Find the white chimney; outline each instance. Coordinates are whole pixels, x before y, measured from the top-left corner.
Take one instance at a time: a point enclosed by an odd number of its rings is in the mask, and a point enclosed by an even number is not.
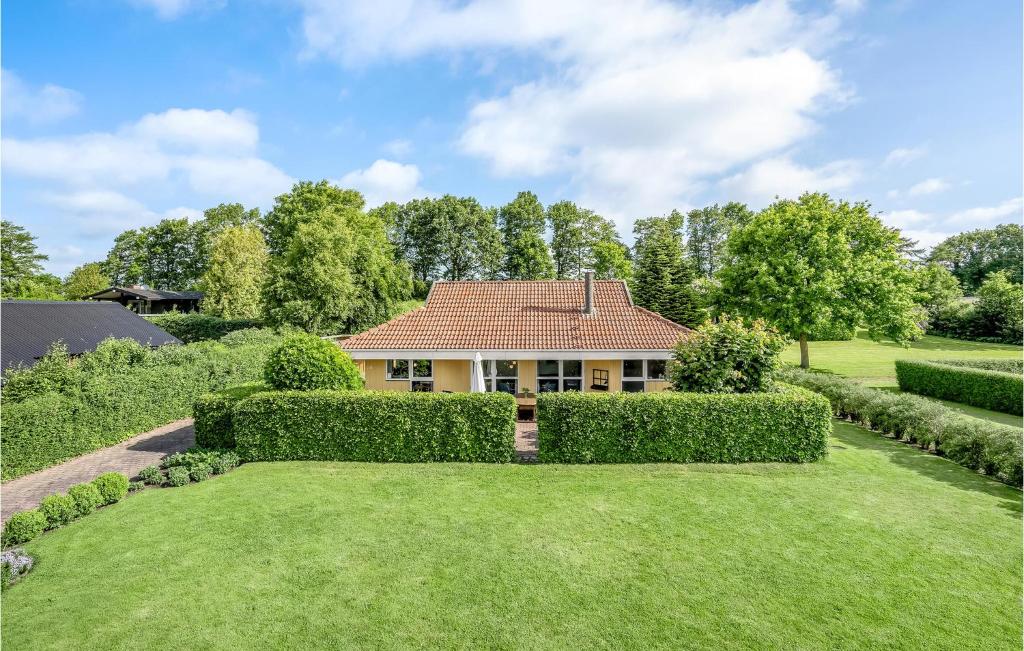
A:
[[[587,315],[592,315],[596,313],[596,310],[594,304],[594,271],[587,271],[584,275],[584,284],[585,292],[583,313]]]

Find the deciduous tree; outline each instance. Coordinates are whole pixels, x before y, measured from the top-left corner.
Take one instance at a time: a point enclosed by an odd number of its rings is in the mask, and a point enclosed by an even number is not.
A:
[[[1019,224],[1004,224],[991,229],[980,229],[958,234],[943,241],[932,250],[928,260],[945,265],[960,282],[965,292],[972,293],[978,289],[985,278],[992,272],[1006,270],[1010,281],[1021,284],[1024,261],[1024,228]]]
[[[753,213],[743,203],[731,202],[720,207],[718,204],[700,209],[691,210],[687,215],[686,228],[686,252],[693,265],[695,274],[710,279],[721,266],[721,261],[727,237],[732,228],[749,220]]]
[[[210,246],[209,263],[201,284],[204,294],[202,305],[202,312],[229,319],[258,319],[262,313],[262,292],[267,274],[268,255],[263,235],[255,225],[232,225],[224,228],[214,237]]]
[[[530,280],[549,279],[554,277],[555,271],[549,250],[544,238],[545,220],[544,209],[537,197],[531,192],[519,192],[514,200],[500,209],[499,218],[505,252],[505,263],[504,276],[509,279]]]
[[[111,286],[111,281],[102,271],[100,263],[93,262],[78,266],[63,280],[62,293],[67,300],[80,300],[87,296],[103,290]]]

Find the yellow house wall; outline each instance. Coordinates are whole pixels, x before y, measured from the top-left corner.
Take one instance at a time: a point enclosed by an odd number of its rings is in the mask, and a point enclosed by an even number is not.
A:
[[[470,392],[470,360],[433,360],[434,392],[446,391]]]
[[[365,385],[368,390],[389,391],[409,391],[410,385],[409,380],[386,380],[386,360],[362,360]]]
[[[621,360],[584,360],[584,392],[592,392],[591,386],[594,382],[593,370],[605,370],[609,372],[609,392],[617,392],[621,390],[621,378],[622,364]]]

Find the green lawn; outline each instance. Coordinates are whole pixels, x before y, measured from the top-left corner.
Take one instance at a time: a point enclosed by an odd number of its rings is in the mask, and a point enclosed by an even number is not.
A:
[[[891,341],[874,342],[862,331],[855,340],[847,341],[809,342],[809,355],[812,368],[833,372],[847,377],[862,378],[870,386],[896,386],[894,361],[898,359],[920,359],[925,360],[949,358],[1020,358],[1023,350],[1020,346],[976,342],[931,336],[927,336],[905,348]],[[799,364],[799,346],[795,342],[785,351],[783,358],[786,363]]]
[[[847,424],[839,424],[829,460],[809,465],[494,466],[313,463],[249,464],[227,475],[183,488],[146,491],[26,545],[38,561],[31,575],[3,595],[2,641],[8,649],[408,647],[515,648],[880,648],[1019,649],[1021,637],[1021,493],[944,460]]]

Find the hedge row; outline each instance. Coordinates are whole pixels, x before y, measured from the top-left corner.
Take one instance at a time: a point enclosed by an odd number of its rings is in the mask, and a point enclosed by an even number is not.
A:
[[[0,535],[0,542],[4,548],[30,541],[46,530],[58,528],[91,513],[100,507],[116,503],[127,495],[129,486],[128,477],[120,473],[109,472],[100,475],[91,482],[77,484],[69,488],[67,494],[52,494],[42,499],[39,508],[14,513],[5,524]]]
[[[234,406],[243,399],[258,392],[269,390],[266,385],[260,382],[241,385],[206,394],[197,399],[193,407],[195,439],[196,445],[205,448],[235,448],[235,442],[232,425],[232,414]]]
[[[665,393],[623,393],[605,394],[569,392],[541,394],[538,398],[538,459],[544,462],[577,463],[709,462],[733,463],[748,462],[807,462],[819,460],[826,455],[828,438],[831,431],[831,415],[828,402],[820,396],[795,387],[784,387],[777,391],[739,394]]]
[[[238,453],[244,461],[311,460],[334,461],[413,462],[449,461],[474,462],[511,462],[515,455],[516,402],[512,396],[500,393],[472,394],[412,393],[318,390],[257,393],[237,403],[230,415]]]
[[[952,364],[944,362],[897,360],[895,364],[897,379],[901,390],[916,394],[954,401],[982,408],[1013,414],[1021,415],[1024,407],[1024,377],[1018,372],[1007,372],[976,367],[968,364]],[[1012,363],[1017,360],[1005,360]]]
[[[888,435],[933,451],[969,468],[982,472],[1014,486],[1022,486],[1022,437],[1024,430],[964,415],[931,399],[864,387],[851,380],[832,375],[787,368],[782,379],[820,393],[830,400],[835,413]]]
[[[144,316],[151,322],[186,343],[210,340],[216,340],[233,331],[258,327],[259,323],[253,320],[237,319],[225,319],[218,317],[194,312],[190,313],[171,312],[166,314]]]
[[[1020,374],[1024,373],[1024,359],[1004,359],[995,358],[991,359],[958,359],[942,360],[937,363],[949,365],[974,368]]]

